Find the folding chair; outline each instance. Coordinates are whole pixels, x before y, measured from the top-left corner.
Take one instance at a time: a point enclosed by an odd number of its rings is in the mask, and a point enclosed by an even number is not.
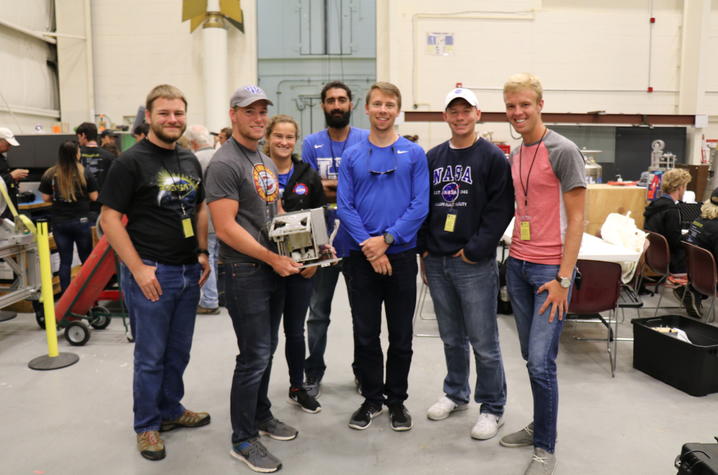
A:
[[[422,320],[436,320],[436,318],[426,317],[423,316],[423,311],[427,296],[429,293],[428,285],[422,280],[420,289],[419,290],[412,323],[415,329],[417,317]],[[425,337],[438,338],[440,335],[437,333],[420,333],[415,330],[414,335],[417,337]]]
[[[576,338],[585,341],[606,341],[612,376],[614,378],[617,358],[618,322],[616,312],[622,284],[621,280],[622,270],[618,263],[600,261],[580,260],[576,263],[581,276],[580,285],[574,286],[568,311],[568,319],[575,322],[600,323],[606,327],[608,336],[604,339]],[[605,319],[599,312],[611,311],[610,319]]]
[[[660,277],[655,283],[644,282],[645,285],[654,285],[654,293],[658,293],[659,299],[657,306],[655,308],[654,317],[656,316],[661,303],[663,294],[658,287],[664,286],[670,274],[670,252],[668,243],[665,237],[655,232],[647,231],[648,234],[647,239],[650,243],[648,248],[645,252],[645,266]]]
[[[682,242],[686,252],[686,258],[688,270],[688,280],[691,287],[702,294],[711,297],[711,309],[709,315],[706,321],[710,322],[714,321],[715,317],[714,306],[715,306],[716,286],[718,283],[715,258],[711,252],[705,249],[690,243]]]

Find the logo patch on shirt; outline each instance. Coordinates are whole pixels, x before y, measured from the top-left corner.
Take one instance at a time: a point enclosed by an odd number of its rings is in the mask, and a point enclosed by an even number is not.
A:
[[[294,187],[293,189],[293,193],[297,195],[304,195],[308,194],[309,190],[309,189],[306,184],[301,183],[297,183]]]
[[[459,185],[455,182],[451,182],[444,185],[441,191],[441,196],[445,202],[454,202],[458,199],[460,189]]]
[[[263,164],[256,164],[253,168],[253,180],[257,194],[264,200],[268,202],[273,202],[279,198],[279,183],[277,178],[274,173]]]

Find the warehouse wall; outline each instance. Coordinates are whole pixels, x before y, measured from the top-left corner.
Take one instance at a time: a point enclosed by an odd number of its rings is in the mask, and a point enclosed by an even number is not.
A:
[[[181,22],[182,2],[175,0],[126,0],[119,2],[112,0],[93,0],[93,27],[95,70],[96,112],[105,114],[116,123],[121,123],[126,116],[134,117],[138,106],[144,104],[144,100],[151,87],[161,83],[169,83],[181,88],[188,98],[188,119],[190,123],[204,123],[202,71],[202,28],[189,33],[189,22]],[[238,86],[256,82],[257,72],[256,37],[256,4],[252,1],[241,1],[245,22],[245,35],[231,26],[228,30],[228,55],[230,60],[227,102],[232,91]]]
[[[22,8],[18,8],[18,2],[11,0],[0,0],[0,79],[0,126],[9,127],[16,133],[32,133],[37,125],[47,131],[60,118],[56,62],[56,49],[54,45],[13,28],[9,24],[31,31],[45,32],[54,30],[54,0],[25,0]]]
[[[710,14],[701,33],[695,34],[699,15],[684,13],[684,2],[679,0],[606,0],[601,2],[569,0],[458,0],[442,3],[431,0],[378,0],[378,77],[399,84],[404,96],[405,110],[441,110],[444,95],[457,81],[476,91],[484,111],[503,111],[501,88],[506,78],[513,72],[530,71],[541,77],[546,89],[544,111],[549,112],[583,112],[601,110],[611,113],[718,113],[718,66],[707,53],[718,47],[718,1],[696,0],[693,5],[704,6]],[[445,124],[422,124],[408,123],[401,126],[402,133],[419,133],[423,147],[429,147],[445,139],[448,130]],[[426,46],[429,33],[449,33],[455,42],[440,54]],[[482,124],[480,130],[494,132],[493,138],[516,143],[506,124]],[[692,84],[681,76],[681,67],[698,61],[701,80]],[[687,99],[679,97],[681,88],[699,87],[697,104],[690,110],[684,110]],[[702,40],[700,51],[681,46],[697,39]],[[714,123],[703,132],[718,138],[718,127]],[[685,39],[683,25],[690,25]],[[652,26],[649,17],[656,17]]]

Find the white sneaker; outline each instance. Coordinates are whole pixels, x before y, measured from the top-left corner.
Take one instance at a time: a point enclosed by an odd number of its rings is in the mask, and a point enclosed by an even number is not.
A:
[[[480,440],[485,440],[493,438],[497,434],[498,430],[504,423],[503,418],[489,413],[480,413],[477,421],[471,431],[471,437]]]
[[[453,401],[444,395],[428,409],[427,414],[428,419],[436,421],[442,420],[448,418],[451,413],[457,411],[462,411],[468,409],[468,404],[458,404]]]

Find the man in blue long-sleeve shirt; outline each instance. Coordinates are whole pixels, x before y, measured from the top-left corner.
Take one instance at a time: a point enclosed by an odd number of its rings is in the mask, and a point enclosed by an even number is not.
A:
[[[418,231],[428,211],[429,179],[425,153],[419,146],[398,136],[393,127],[401,107],[401,95],[397,87],[390,83],[379,82],[372,85],[367,95],[365,108],[371,125],[369,137],[348,149],[342,157],[337,196],[339,218],[351,237],[350,254],[344,264],[354,329],[356,371],[365,401],[352,416],[348,426],[361,430],[367,428],[374,417],[382,412],[384,403],[388,407],[392,430],[400,431],[411,430],[412,419],[403,402],[408,398],[408,376],[412,355],[412,317],[415,305],[417,264],[415,247]],[[385,378],[380,336],[382,302],[385,307],[389,340]]]
[[[514,195],[510,166],[503,152],[494,145],[477,136],[475,126],[480,117],[476,96],[469,89],[455,88],[447,94],[443,116],[451,131],[451,139],[431,149],[427,155],[431,178],[430,212],[420,234],[419,249],[435,309],[446,360],[447,372],[443,385],[444,395],[426,412],[430,420],[446,419],[452,412],[467,409],[471,394],[470,383],[470,347],[475,355],[477,376],[474,398],[481,406],[478,419],[471,432],[472,438],[484,440],[494,437],[501,425],[506,399],[506,384],[499,343],[497,316],[498,273],[496,259],[496,246],[513,215]]]

